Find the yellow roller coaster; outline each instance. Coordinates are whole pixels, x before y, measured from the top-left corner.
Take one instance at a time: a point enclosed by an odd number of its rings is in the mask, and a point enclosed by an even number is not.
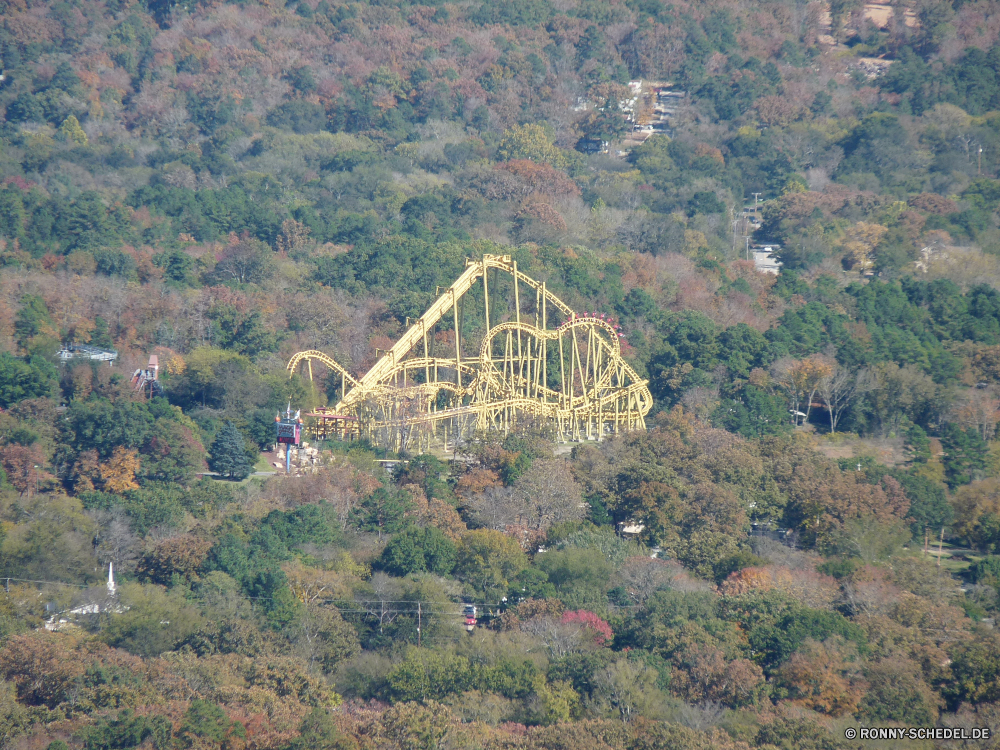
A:
[[[615,327],[598,315],[579,316],[541,283],[520,272],[510,256],[484,255],[481,261],[466,260],[466,270],[359,380],[325,353],[313,350],[296,353],[287,365],[290,376],[303,367],[311,381],[315,361],[340,376],[340,401],[331,409],[312,414],[343,437],[360,436],[391,450],[423,450],[443,440],[444,445],[480,430],[508,431],[520,422],[548,423],[560,441],[599,439],[609,434],[642,428],[653,401],[647,384],[622,357],[620,339]],[[465,300],[474,298],[485,324],[473,338],[479,340],[478,353],[467,355]]]

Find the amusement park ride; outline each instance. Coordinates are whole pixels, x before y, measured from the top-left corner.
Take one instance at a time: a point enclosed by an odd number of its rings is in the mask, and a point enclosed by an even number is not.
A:
[[[467,437],[478,431],[509,431],[519,423],[546,423],[561,441],[600,439],[606,435],[643,428],[653,401],[647,384],[622,357],[620,335],[613,324],[598,314],[579,316],[539,282],[520,272],[510,256],[484,255],[481,260],[467,260],[464,272],[360,379],[323,352],[313,350],[296,353],[286,366],[290,376],[303,367],[312,382],[314,361],[340,375],[340,401],[333,407],[306,414],[317,437],[364,438],[390,450],[428,450],[432,444]],[[471,342],[464,339],[465,299],[482,306],[486,334]],[[451,336],[436,336],[450,324]]]

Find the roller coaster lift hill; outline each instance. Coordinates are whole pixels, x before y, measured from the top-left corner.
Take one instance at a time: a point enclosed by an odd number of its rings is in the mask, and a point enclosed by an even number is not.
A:
[[[450,285],[360,379],[323,352],[313,350],[296,353],[286,366],[290,376],[302,368],[312,382],[314,361],[340,376],[340,400],[335,406],[306,414],[317,437],[365,438],[375,445],[394,451],[428,451],[432,444],[449,446],[480,431],[508,432],[520,423],[546,424],[560,441],[599,440],[608,435],[644,428],[653,401],[647,384],[622,357],[620,333],[610,321],[597,313],[578,315],[541,283],[520,272],[509,255],[484,255],[480,261],[466,260],[466,270]],[[481,304],[486,334],[471,347],[463,335],[465,299]],[[279,420],[279,433],[292,422],[290,409],[286,421]],[[478,293],[468,294],[482,284],[481,303]]]

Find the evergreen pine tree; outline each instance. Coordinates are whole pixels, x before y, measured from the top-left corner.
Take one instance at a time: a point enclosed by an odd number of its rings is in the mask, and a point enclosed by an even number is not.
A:
[[[94,320],[95,327],[91,334],[91,345],[101,348],[110,350],[114,348],[114,344],[110,334],[108,322],[102,316],[96,316]]]
[[[947,484],[951,490],[980,478],[985,475],[989,446],[983,439],[976,428],[963,429],[954,423],[947,423],[941,432],[941,441],[945,455],[943,460]]]
[[[383,534],[395,533],[403,529],[405,525],[405,514],[410,508],[412,504],[407,495],[400,491],[382,487],[360,502],[349,514],[350,521],[363,531],[376,532],[381,540]]]
[[[246,478],[252,472],[253,466],[248,457],[244,439],[241,433],[232,422],[227,422],[217,435],[211,446],[209,466],[212,470],[231,479],[241,480]]]

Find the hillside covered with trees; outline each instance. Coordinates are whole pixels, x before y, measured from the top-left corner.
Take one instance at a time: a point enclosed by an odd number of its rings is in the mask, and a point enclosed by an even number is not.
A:
[[[918,0],[870,7],[856,1],[473,0],[422,5],[401,0],[0,0],[0,594],[0,747],[24,750],[459,750],[818,750],[886,746],[844,738],[850,726],[990,728],[1000,748],[1000,385],[1000,4],[993,0]],[[623,353],[655,396],[647,431],[565,446],[541,428],[475,436],[448,453],[390,455],[362,441],[320,443],[316,469],[285,477],[260,457],[274,441],[274,412],[337,403],[340,377],[313,384],[284,370],[293,352],[318,348],[361,376],[466,265],[484,254],[506,254],[575,309],[610,316],[624,331]],[[637,133],[629,119],[651,118],[655,86],[677,93],[667,132]],[[138,394],[128,379],[156,353],[163,394]],[[118,351],[116,364],[57,359],[61,344]],[[750,242],[776,246],[781,273],[762,273],[749,257]],[[466,340],[482,338],[486,322],[468,314]],[[959,747],[959,743],[901,740],[896,748]],[[466,632],[465,604],[477,606],[476,628]],[[434,342],[454,348],[454,330]]]

